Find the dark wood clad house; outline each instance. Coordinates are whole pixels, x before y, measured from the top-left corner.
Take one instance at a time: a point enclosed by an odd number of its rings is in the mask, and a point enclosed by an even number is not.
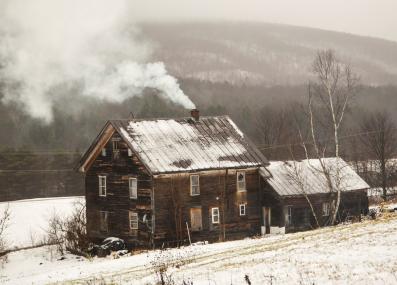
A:
[[[330,214],[332,205],[331,201],[335,199],[336,193],[329,193],[326,177],[322,172],[322,168],[318,159],[310,159],[297,162],[287,161],[272,161],[265,171],[261,171],[262,175],[266,177],[264,185],[264,193],[262,203],[266,210],[264,218],[267,232],[270,232],[270,227],[276,229],[280,226],[286,233],[310,229],[316,225],[308,199],[309,199],[313,207],[321,227],[330,223]],[[368,213],[368,202],[367,191],[369,186],[345,161],[340,158],[324,158],[323,161],[325,168],[330,175],[333,185],[340,185],[341,193],[341,202],[337,217],[339,221],[343,221],[347,219],[359,219],[361,215]],[[337,176],[336,171],[340,171]]]
[[[188,240],[188,231],[192,241],[205,240],[209,241],[240,238],[260,233],[262,216],[261,204],[262,198],[261,188],[263,181],[259,173],[260,167],[267,165],[267,161],[227,116],[211,117],[199,117],[198,111],[192,111],[192,117],[176,119],[134,120],[109,120],[82,159],[79,170],[85,174],[87,221],[87,230],[92,240],[99,240],[109,236],[122,237],[129,245],[144,246],[151,246],[164,243],[175,244],[182,240]]]

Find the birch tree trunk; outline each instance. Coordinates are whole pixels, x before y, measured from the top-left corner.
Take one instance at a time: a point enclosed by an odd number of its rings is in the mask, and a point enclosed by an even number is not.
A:
[[[326,176],[327,182],[331,195],[336,192],[336,197],[335,206],[332,212],[331,224],[335,224],[340,204],[342,187],[341,178],[341,172],[337,164],[336,171],[328,171],[320,160],[325,156],[326,146],[321,150],[316,137],[316,131],[314,125],[315,119],[322,122],[323,125],[330,125],[333,132],[333,139],[334,157],[340,158],[340,128],[343,122],[344,116],[351,101],[356,92],[356,88],[358,80],[353,74],[349,66],[338,61],[332,49],[331,50],[319,51],[313,64],[313,70],[317,80],[309,84],[309,110],[311,134],[316,155],[319,160],[322,167],[322,173]],[[314,99],[317,103],[317,113],[314,109]],[[332,181],[338,181],[338,183],[332,183]],[[339,177],[329,177],[335,175]]]

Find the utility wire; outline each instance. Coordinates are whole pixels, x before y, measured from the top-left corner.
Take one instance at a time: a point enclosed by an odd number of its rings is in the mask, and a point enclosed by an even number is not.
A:
[[[311,145],[314,143],[310,140],[308,141],[296,143],[283,144],[267,145],[262,146],[260,145],[256,147],[261,150],[265,150],[269,149],[285,147],[296,146],[301,146],[302,144],[303,143],[307,145]],[[384,131],[380,130],[375,130],[373,131],[369,131],[356,133],[344,136],[340,136],[339,139],[345,139],[355,137],[372,134],[378,133],[382,133]],[[329,139],[317,140],[317,142],[322,142],[333,141],[333,137],[332,139]],[[395,129],[389,129],[392,131],[397,131],[397,128],[393,128]]]

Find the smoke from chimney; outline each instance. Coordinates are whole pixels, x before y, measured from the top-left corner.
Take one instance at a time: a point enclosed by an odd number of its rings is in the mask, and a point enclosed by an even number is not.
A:
[[[3,66],[0,65],[0,80],[3,84],[3,102],[16,102],[32,116],[50,122],[53,116],[52,109],[57,95],[79,90],[81,96],[88,96],[113,102],[120,102],[132,96],[140,96],[144,88],[153,88],[158,90],[161,96],[188,109],[195,107],[192,101],[184,94],[175,78],[168,74],[162,62],[148,63],[152,50],[149,44],[137,39],[139,32],[129,20],[127,0],[37,0],[33,1],[19,0],[1,0],[0,5],[0,59]]]

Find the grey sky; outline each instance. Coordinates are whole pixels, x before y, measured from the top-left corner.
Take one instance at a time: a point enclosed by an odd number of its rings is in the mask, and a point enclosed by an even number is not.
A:
[[[297,0],[162,0],[148,0],[140,1],[134,0],[132,8],[134,16],[137,20],[186,20],[193,19],[198,20],[202,19],[221,20],[227,19],[234,20],[247,20],[279,23],[312,27],[383,38],[397,41],[397,0]]]

